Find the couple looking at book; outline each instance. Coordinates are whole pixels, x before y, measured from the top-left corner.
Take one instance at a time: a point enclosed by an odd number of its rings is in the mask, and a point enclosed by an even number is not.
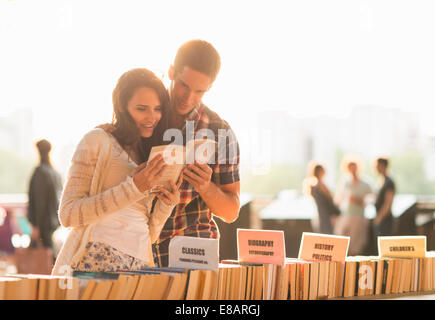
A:
[[[225,149],[233,152],[224,153],[225,160],[217,153],[209,164],[195,162],[186,166],[177,181],[170,181],[170,188],[166,189],[155,184],[168,167],[160,155],[148,161],[152,147],[166,144],[163,139],[166,129],[180,129],[186,144],[186,122],[193,122],[195,133],[204,128],[213,131],[217,140],[219,130],[231,130],[230,125],[202,103],[202,98],[212,85],[220,69],[220,57],[215,48],[208,42],[201,40],[190,40],[179,48],[168,73],[171,84],[168,90],[154,73],[144,68],[131,69],[120,77],[112,94],[113,108],[113,124],[100,126],[85,134],[74,153],[63,190],[58,213],[61,225],[71,229],[57,257],[52,274],[63,275],[69,270],[92,271],[137,271],[154,266],[167,267],[169,242],[176,235],[218,239],[219,233],[212,214],[229,223],[237,219],[239,211],[239,146],[234,134],[227,135]],[[158,192],[149,192],[157,188]]]

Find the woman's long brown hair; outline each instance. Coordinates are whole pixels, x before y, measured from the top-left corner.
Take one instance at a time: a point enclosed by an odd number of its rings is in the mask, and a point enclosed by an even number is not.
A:
[[[133,150],[139,155],[141,162],[146,161],[153,146],[164,144],[163,139],[163,135],[168,126],[169,100],[169,96],[167,90],[161,80],[150,70],[143,68],[135,68],[124,73],[118,80],[112,95],[113,109],[112,123],[116,129],[112,134],[126,151]],[[132,97],[136,89],[141,87],[147,87],[155,90],[160,100],[162,116],[154,130],[151,138],[145,138],[141,137],[140,131],[127,110],[127,104]]]

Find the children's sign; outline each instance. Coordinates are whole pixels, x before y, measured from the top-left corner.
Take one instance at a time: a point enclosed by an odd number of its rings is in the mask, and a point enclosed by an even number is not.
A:
[[[379,236],[378,239],[378,252],[380,257],[403,258],[422,258],[426,256],[426,236]]]

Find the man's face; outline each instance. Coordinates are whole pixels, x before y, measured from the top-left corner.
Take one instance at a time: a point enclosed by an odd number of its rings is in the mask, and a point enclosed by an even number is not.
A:
[[[353,175],[356,175],[357,173],[357,165],[354,163],[350,163],[348,164],[348,168],[349,172]]]
[[[384,174],[385,170],[385,166],[382,164],[378,162],[377,161],[376,167],[376,171],[380,174]]]
[[[179,115],[186,115],[200,103],[203,96],[211,86],[212,82],[210,77],[185,65],[181,72],[175,72],[172,67],[169,73],[169,77],[172,81],[171,90],[170,95],[171,95],[173,110]]]

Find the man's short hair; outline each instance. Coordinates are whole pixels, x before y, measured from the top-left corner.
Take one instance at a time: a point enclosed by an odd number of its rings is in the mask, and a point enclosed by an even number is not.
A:
[[[377,158],[377,163],[382,165],[386,167],[387,169],[389,162],[390,161],[386,158]]]
[[[211,78],[212,82],[214,82],[219,72],[221,63],[219,54],[215,48],[208,42],[203,40],[190,40],[182,45],[178,50],[173,65],[175,72],[182,72],[185,66],[187,66],[195,70],[205,74]]]

